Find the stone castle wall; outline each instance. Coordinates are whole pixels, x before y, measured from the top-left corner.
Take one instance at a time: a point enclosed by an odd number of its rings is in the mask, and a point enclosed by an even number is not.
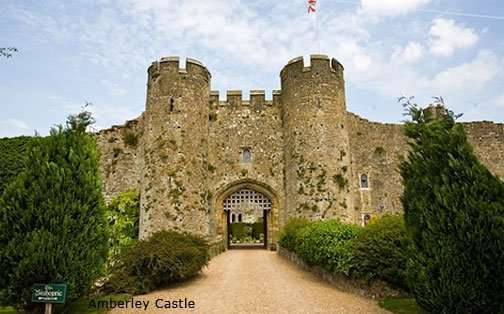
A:
[[[107,199],[120,192],[135,188],[141,192],[140,236],[145,237],[157,230],[168,228],[184,230],[206,235],[215,239],[223,239],[226,235],[226,215],[223,209],[223,199],[240,188],[252,189],[264,194],[272,200],[273,207],[268,216],[269,243],[274,244],[280,228],[289,218],[299,216],[315,219],[338,217],[348,222],[362,223],[365,215],[375,216],[403,211],[400,201],[402,186],[398,168],[401,156],[406,156],[408,149],[402,125],[372,122],[347,112],[344,87],[343,68],[338,62],[325,56],[314,55],[308,68],[301,57],[291,60],[281,72],[282,91],[273,91],[273,99],[267,101],[263,90],[250,91],[250,100],[244,100],[241,91],[227,91],[225,100],[220,100],[218,92],[210,91],[210,72],[198,61],[189,59],[181,70],[178,58],[163,58],[149,67],[146,110],[139,118],[97,133],[97,140],[101,155],[101,168],[104,190]],[[504,177],[504,124],[488,122],[464,123],[470,141],[481,161],[497,176]],[[369,186],[362,188],[361,175],[367,176]],[[244,160],[244,151],[249,151],[251,160]]]
[[[275,199],[283,201],[284,174],[281,111],[277,93],[272,101],[266,101],[264,91],[252,91],[250,101],[243,101],[240,91],[229,92],[226,101],[218,101],[218,96],[215,92],[210,104],[211,112],[209,118],[210,123],[209,140],[209,187],[212,196],[216,201],[212,206],[214,211],[213,218],[213,230],[217,233],[224,233],[225,221],[226,217],[221,207],[221,201],[228,191],[233,192],[232,185],[248,183],[256,187],[267,186]],[[279,208],[283,208],[283,204],[278,204],[270,218],[272,233],[277,229],[279,220],[283,218],[279,216]],[[243,152],[247,149],[251,152],[251,162],[243,161]]]
[[[311,57],[309,68],[305,65],[302,58],[293,59],[281,70],[283,126],[284,135],[286,215],[291,217],[300,216],[312,219],[321,219],[333,217],[339,217],[350,222],[353,204],[348,178],[351,172],[350,165],[350,152],[346,118],[346,110],[343,73],[343,68],[335,59],[331,60],[326,56],[315,55]]]
[[[107,201],[115,194],[133,189],[138,189],[140,182],[140,176],[142,167],[141,148],[143,145],[142,139],[143,127],[143,115],[140,118],[129,121],[125,124],[120,126],[114,126],[109,129],[101,131],[97,134],[97,144],[100,151],[100,170],[103,184],[102,188]]]

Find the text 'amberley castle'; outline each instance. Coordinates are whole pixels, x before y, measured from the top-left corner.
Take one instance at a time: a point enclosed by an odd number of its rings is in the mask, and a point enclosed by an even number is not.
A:
[[[115,126],[98,134],[98,142],[101,153],[101,168],[106,196],[137,187],[141,193],[140,235],[142,239],[156,230],[172,228],[204,234],[212,239],[225,241],[227,234],[227,211],[245,207],[264,211],[267,222],[268,245],[272,246],[276,243],[279,229],[289,218],[302,216],[312,219],[339,217],[344,221],[362,224],[366,219],[388,212],[401,212],[400,196],[402,192],[401,178],[398,169],[400,158],[408,149],[401,125],[370,122],[346,111],[343,66],[337,61],[322,55],[312,55],[309,67],[305,66],[302,57],[291,60],[281,71],[281,91],[273,91],[273,100],[266,100],[264,91],[250,91],[250,101],[243,101],[241,91],[227,91],[227,101],[219,101],[219,93],[210,91],[211,74],[205,66],[196,60],[188,59],[184,69],[180,68],[179,59],[174,57],[164,58],[152,64],[148,70],[146,110],[140,117],[121,126]],[[504,177],[504,125],[490,122],[465,123],[469,138],[482,162],[497,176]]]

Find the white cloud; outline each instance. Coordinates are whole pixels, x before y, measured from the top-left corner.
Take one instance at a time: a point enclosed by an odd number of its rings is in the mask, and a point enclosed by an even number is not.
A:
[[[363,12],[379,16],[392,16],[403,15],[414,11],[420,7],[425,5],[431,2],[431,0],[361,0],[361,7]]]
[[[26,122],[23,121],[18,119],[5,119],[7,120],[0,121],[0,137],[19,136],[20,134],[27,135],[33,135],[33,131]]]
[[[441,92],[455,92],[474,91],[481,90],[484,86],[498,75],[502,71],[503,63],[493,52],[484,50],[479,52],[478,56],[474,60],[445,70],[435,75],[433,79],[426,82],[425,87]]]
[[[431,26],[430,33],[431,38],[429,43],[430,47],[430,52],[435,55],[447,57],[452,55],[457,48],[467,48],[476,44],[480,37],[475,33],[474,29],[464,27],[463,25],[458,24],[453,20],[450,19],[436,18]]]
[[[414,42],[409,42],[407,46],[403,48],[398,46],[393,52],[391,58],[391,62],[395,62],[400,64],[409,63],[413,63],[421,59],[424,53],[424,47],[420,43]]]

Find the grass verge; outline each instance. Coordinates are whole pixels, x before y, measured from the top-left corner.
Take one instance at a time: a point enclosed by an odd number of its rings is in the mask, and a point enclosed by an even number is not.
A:
[[[414,298],[406,298],[388,297],[379,301],[379,306],[393,313],[400,314],[417,314],[421,313],[420,307],[417,304]]]

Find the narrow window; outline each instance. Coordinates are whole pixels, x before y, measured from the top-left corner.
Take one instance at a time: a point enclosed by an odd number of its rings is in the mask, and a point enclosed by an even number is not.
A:
[[[235,215],[236,214],[232,213],[231,218],[231,222],[234,223],[236,219]]]
[[[246,149],[243,149],[242,157],[242,161],[245,163],[250,163],[252,158],[252,154],[250,149],[248,148],[244,148]]]
[[[367,188],[369,187],[369,183],[368,176],[366,174],[362,174],[360,180],[360,184],[361,188]]]
[[[169,103],[169,111],[172,112],[174,111],[174,99],[172,98],[170,98]]]
[[[242,222],[242,214],[238,214],[238,222]]]
[[[369,223],[371,219],[371,215],[369,214],[365,214],[363,217],[363,222],[364,226],[368,224]]]

